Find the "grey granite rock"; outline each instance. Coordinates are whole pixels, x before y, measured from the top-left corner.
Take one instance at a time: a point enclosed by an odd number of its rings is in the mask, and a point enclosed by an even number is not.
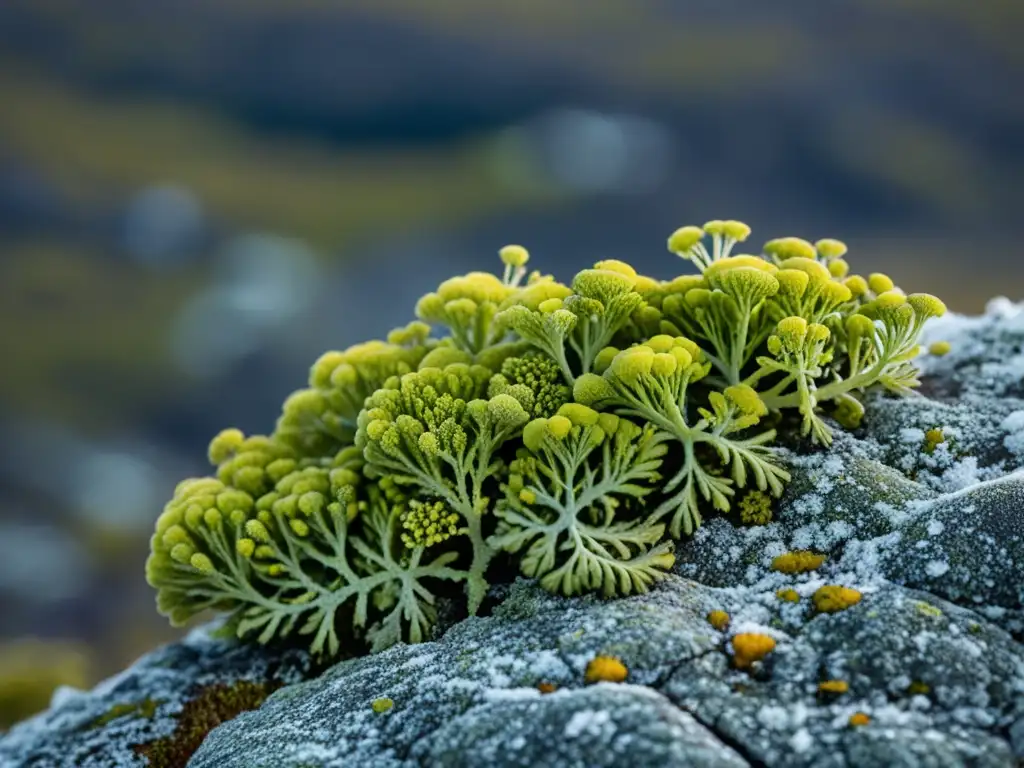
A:
[[[690,539],[680,542],[676,551],[676,573],[715,587],[758,583],[775,556],[791,550],[813,550],[835,558],[841,553],[846,542],[852,539],[870,539],[892,533],[908,517],[904,509],[908,503],[935,498],[936,491],[908,479],[905,475],[873,458],[879,449],[839,432],[832,449],[802,456],[788,455],[786,463],[793,478],[782,498],[776,503],[772,523],[764,526],[742,526],[733,518],[714,517],[706,521]]]
[[[602,684],[586,689],[562,690],[547,696],[537,695],[506,700],[499,697],[472,708],[444,725],[432,738],[433,748],[423,763],[440,768],[472,768],[476,766],[503,766],[527,768],[544,765],[609,767],[629,765],[662,766],[666,768],[739,768],[749,764],[690,715],[647,686]]]
[[[903,584],[923,589],[962,604],[977,606],[992,619],[1005,619],[1005,625],[1017,632],[1024,630],[1020,619],[1024,601],[1024,472],[1018,472],[1002,478],[975,485],[927,504],[901,531],[901,538],[882,550],[880,565],[888,578]]]

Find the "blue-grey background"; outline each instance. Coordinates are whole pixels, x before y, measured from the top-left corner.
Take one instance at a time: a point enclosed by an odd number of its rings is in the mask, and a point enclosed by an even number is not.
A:
[[[5,692],[31,689],[33,652],[61,679],[87,683],[173,633],[156,613],[141,573],[152,523],[179,477],[204,471],[205,442],[223,425],[269,430],[283,396],[303,383],[307,367],[321,351],[363,340],[409,319],[415,298],[455,271],[496,267],[496,249],[510,241],[529,246],[536,266],[564,277],[600,258],[623,258],[662,278],[684,269],[663,247],[674,227],[717,217],[742,218],[754,227],[753,245],[778,235],[846,238],[856,272],[888,271],[904,288],[938,293],[956,310],[978,312],[990,295],[1024,296],[1021,206],[1024,180],[1024,6],[1017,0],[775,0],[515,0],[4,0],[0,5],[0,604],[0,726]]]

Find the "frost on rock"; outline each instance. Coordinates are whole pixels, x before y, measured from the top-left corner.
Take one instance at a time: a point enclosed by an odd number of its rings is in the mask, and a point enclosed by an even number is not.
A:
[[[62,687],[55,694],[49,710],[19,724],[0,737],[0,765],[5,767],[60,768],[71,766],[86,768],[124,768],[157,764],[146,757],[155,743],[161,751],[174,735],[183,710],[206,690],[229,690],[230,686],[255,684],[266,690],[301,681],[312,668],[305,652],[296,651],[277,652],[213,639],[205,629],[198,629],[182,641],[157,650],[141,658],[135,664],[87,692]]]

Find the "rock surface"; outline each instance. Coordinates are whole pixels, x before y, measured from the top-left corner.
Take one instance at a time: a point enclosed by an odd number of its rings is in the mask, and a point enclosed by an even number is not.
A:
[[[678,549],[677,573],[649,594],[616,601],[555,598],[525,579],[495,592],[491,614],[454,623],[435,641],[341,662],[317,677],[305,656],[236,646],[201,633],[152,654],[90,693],[60,692],[50,711],[16,727],[0,741],[0,764],[15,766],[189,765],[193,768],[388,766],[1017,766],[1024,760],[1024,406],[1024,307],[996,301],[983,319],[946,318],[927,332],[955,344],[949,357],[924,359],[924,398],[873,397],[862,429],[838,434],[833,448],[785,456],[794,478],[768,526],[743,527],[733,518],[714,517]],[[629,669],[625,682],[585,685],[586,666],[597,655],[615,656]],[[774,558],[792,550],[811,550],[826,557],[818,567],[803,573],[782,572]],[[243,690],[212,717],[196,722],[192,710],[207,691]],[[765,656],[746,667],[737,653],[743,635],[763,636]],[[168,745],[191,729],[195,742],[170,755]],[[728,613],[728,623],[710,624],[710,611]],[[821,588],[845,588],[829,605]],[[926,432],[941,429],[943,441],[929,445]]]

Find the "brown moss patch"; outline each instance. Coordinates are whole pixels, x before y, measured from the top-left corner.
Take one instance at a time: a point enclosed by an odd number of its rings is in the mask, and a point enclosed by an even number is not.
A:
[[[244,712],[258,708],[271,693],[282,685],[276,681],[241,681],[231,684],[216,684],[200,688],[194,697],[187,702],[178,717],[178,724],[171,735],[135,747],[135,752],[147,758],[152,768],[184,768],[191,757],[212,729]]]

